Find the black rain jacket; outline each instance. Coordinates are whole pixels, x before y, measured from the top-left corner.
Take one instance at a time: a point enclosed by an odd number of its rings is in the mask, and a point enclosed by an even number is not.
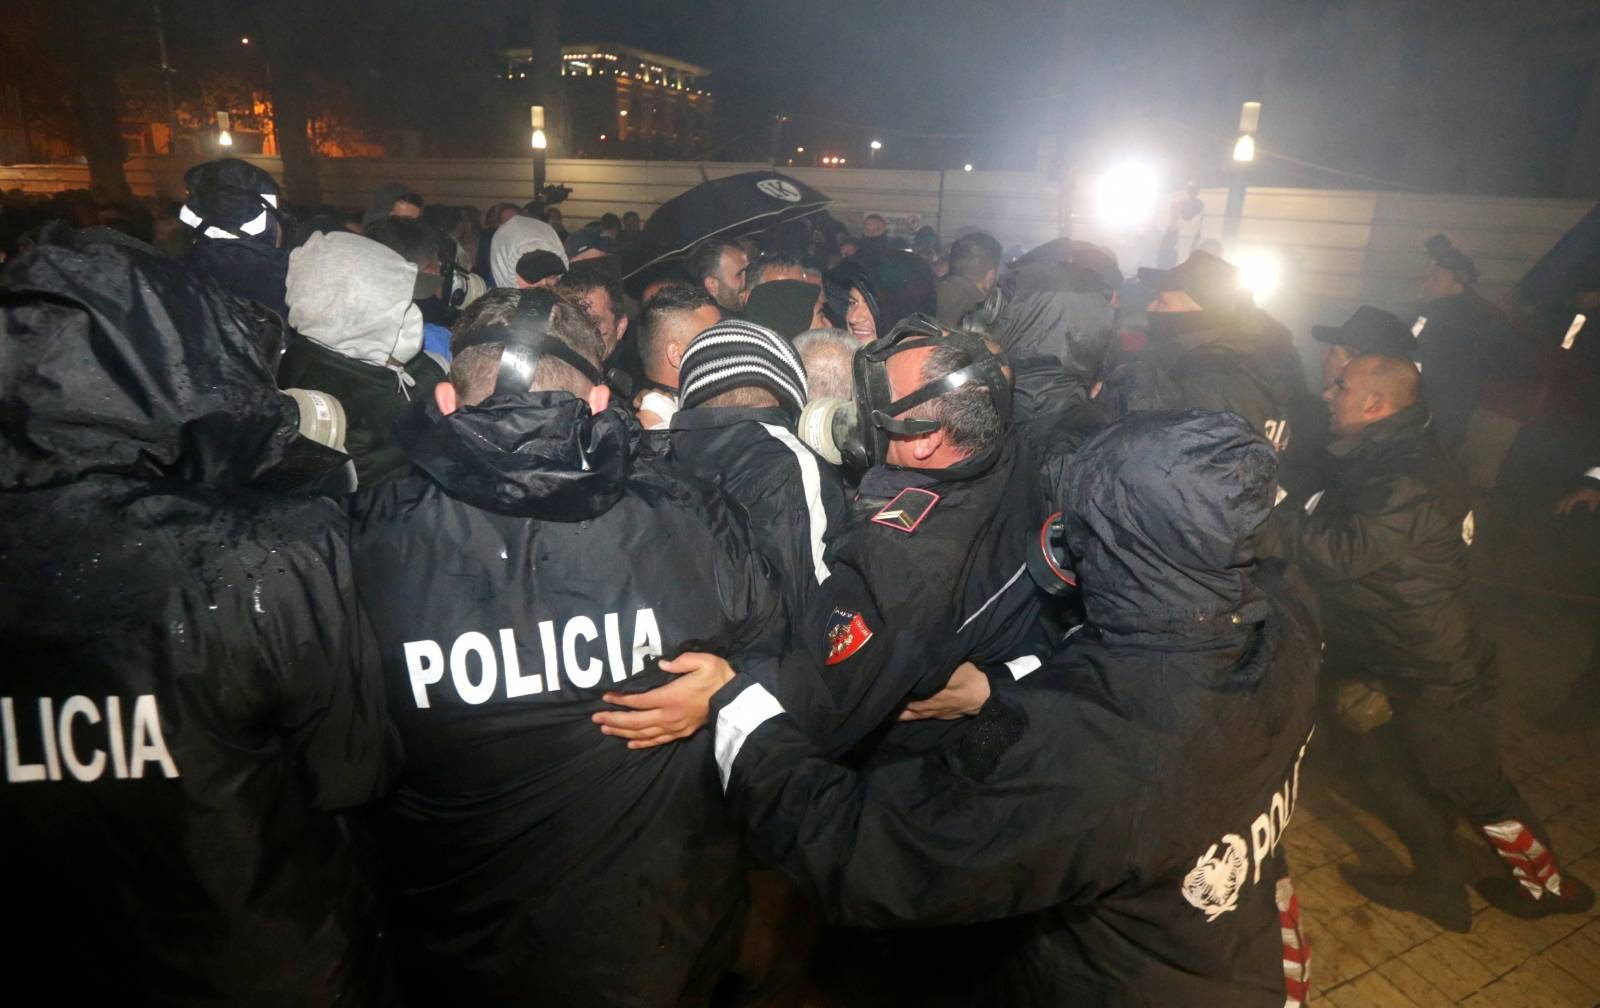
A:
[[[1149,313],[1150,339],[1146,350],[1111,372],[1097,402],[1114,418],[1145,410],[1195,409],[1234,413],[1243,417],[1281,453],[1290,447],[1291,418],[1309,398],[1302,368],[1285,329],[1252,307],[1235,311],[1213,310],[1183,313]]]
[[[1317,591],[1327,631],[1327,659],[1331,668],[1417,685],[1451,688],[1475,686],[1486,670],[1490,652],[1473,616],[1467,595],[1471,518],[1469,494],[1458,468],[1444,455],[1431,432],[1427,408],[1419,403],[1332,445],[1327,486],[1307,500],[1286,502],[1281,510],[1286,557],[1296,563]]]
[[[277,375],[281,387],[315,389],[338,398],[345,411],[347,423],[345,446],[354,463],[360,487],[366,487],[407,475],[411,464],[394,436],[394,426],[416,400],[431,397],[435,386],[446,377],[443,368],[428,354],[420,351],[403,367],[412,384],[406,385],[396,371],[349,357],[307,338],[294,340],[278,364]]]
[[[754,538],[766,547],[775,564],[777,576],[793,628],[814,626],[822,589],[831,574],[825,556],[826,546],[848,523],[849,503],[838,470],[813,452],[793,433],[793,420],[778,408],[697,407],[676,412],[671,420],[669,459],[676,470],[717,485],[746,510]]]
[[[234,296],[258,302],[285,319],[289,316],[285,293],[288,264],[288,252],[262,241],[250,239],[218,239],[199,236],[186,255],[187,264],[197,273],[212,280]]]
[[[1275,1008],[1304,999],[1307,953],[1281,844],[1299,789],[1299,764],[1312,728],[1317,633],[1307,606],[1278,574],[1258,569],[1253,543],[1272,501],[1274,458],[1269,448],[1233,415],[1156,413],[1123,421],[1089,443],[1081,454],[1067,537],[1083,580],[1089,624],[1018,688],[995,692],[956,746],[928,757],[855,773],[827,762],[761,685],[739,676],[713,699],[719,770],[752,849],[810,891],[832,921],[859,926],[966,923],[1027,914],[987,993],[993,1003],[1008,1005],[1218,1005]]]
[[[380,792],[389,737],[371,637],[355,603],[344,513],[327,500],[291,500],[248,489],[282,459],[295,433],[295,411],[271,380],[275,348],[262,346],[239,302],[154,250],[111,231],[55,234],[11,269],[0,299],[0,639],[4,745],[15,754],[0,785],[0,859],[12,869],[5,900],[12,922],[0,961],[13,990],[48,990],[62,1004],[355,1005],[373,1003],[374,903],[340,821],[328,811],[368,801]]]
[[[358,583],[373,615],[391,708],[408,756],[398,789],[387,804],[384,834],[399,894],[410,986],[421,1004],[650,1006],[695,1003],[728,960],[744,895],[737,840],[716,793],[706,731],[675,744],[635,752],[590,722],[606,689],[644,690],[670,677],[645,669],[645,657],[699,648],[752,663],[781,649],[785,615],[767,566],[754,549],[742,511],[713,488],[633,457],[640,430],[618,405],[596,416],[570,393],[498,396],[443,417],[430,396],[403,419],[397,436],[419,473],[358,494],[355,540]]]

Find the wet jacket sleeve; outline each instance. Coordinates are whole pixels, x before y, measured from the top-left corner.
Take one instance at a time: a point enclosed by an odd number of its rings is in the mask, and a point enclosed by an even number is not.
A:
[[[1109,878],[1104,861],[1118,845],[1093,842],[1110,810],[1096,784],[1077,792],[1061,787],[1057,756],[1037,733],[1028,734],[1022,708],[992,701],[957,752],[892,763],[861,773],[827,762],[767,689],[740,677],[719,693],[714,702],[715,752],[722,783],[753,851],[809,891],[831,921],[851,927],[976,922],[1092,899],[1100,891],[1094,880]]]
[[[1422,484],[1401,474],[1386,478],[1382,484],[1354,489],[1353,496],[1360,498],[1346,507],[1314,499],[1287,515],[1288,521],[1284,531],[1293,558],[1313,579],[1327,581],[1357,580],[1408,554],[1421,511],[1431,505]]]
[[[312,557],[286,544],[283,563],[297,595],[274,593],[268,581],[257,605],[269,619],[261,650],[281,697],[278,727],[298,761],[313,807],[330,810],[360,805],[379,797],[398,768],[399,744],[387,717],[379,657],[372,630],[355,597],[348,548],[343,535],[330,532]]]

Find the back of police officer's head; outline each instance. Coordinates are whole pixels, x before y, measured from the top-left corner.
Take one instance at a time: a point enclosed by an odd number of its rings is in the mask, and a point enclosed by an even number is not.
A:
[[[504,343],[494,341],[465,346],[476,332],[491,326],[512,324],[524,292],[504,287],[489,292],[465,308],[452,331],[453,357],[448,381],[438,384],[435,395],[441,412],[447,416],[461,406],[476,406],[495,392]],[[560,342],[600,370],[603,354],[601,337],[581,306],[566,297],[556,297],[544,338]],[[570,365],[549,354],[540,358],[529,390],[535,392],[567,392],[588,402],[592,411],[598,414],[609,405],[609,391],[605,385],[596,385]]]

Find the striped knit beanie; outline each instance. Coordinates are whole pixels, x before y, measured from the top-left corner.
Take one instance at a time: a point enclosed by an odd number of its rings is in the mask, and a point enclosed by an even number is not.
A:
[[[679,400],[682,409],[692,408],[726,391],[743,386],[755,385],[767,389],[778,399],[780,407],[793,418],[798,418],[809,396],[804,368],[796,352],[787,340],[765,327],[737,319],[714,324],[695,337],[684,352],[680,365]]]

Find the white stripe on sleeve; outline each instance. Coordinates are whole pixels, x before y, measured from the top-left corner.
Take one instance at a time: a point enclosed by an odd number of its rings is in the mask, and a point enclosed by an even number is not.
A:
[[[1042,667],[1042,661],[1035,655],[1025,655],[1007,661],[1003,663],[1013,676],[1014,680],[1019,681],[1026,676]]]
[[[723,788],[726,793],[734,763],[745,741],[766,721],[784,712],[778,700],[759,683],[752,683],[719,712],[716,723],[714,754]]]
[[[814,573],[818,584],[824,583],[830,575],[824,556],[827,523],[826,512],[821,499],[821,482],[816,456],[788,430],[780,425],[761,423],[762,427],[789,449],[794,456],[799,467],[807,506],[810,542],[814,566]]]

